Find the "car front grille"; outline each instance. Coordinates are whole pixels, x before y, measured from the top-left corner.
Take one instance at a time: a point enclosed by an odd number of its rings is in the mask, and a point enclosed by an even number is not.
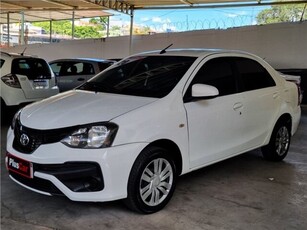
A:
[[[13,143],[13,148],[22,153],[29,154],[33,153],[39,146],[43,144],[47,144],[59,142],[65,137],[75,130],[77,128],[75,127],[70,127],[57,129],[43,130],[32,129],[24,126],[21,123],[19,119],[16,122],[14,130],[14,135],[15,135]]]

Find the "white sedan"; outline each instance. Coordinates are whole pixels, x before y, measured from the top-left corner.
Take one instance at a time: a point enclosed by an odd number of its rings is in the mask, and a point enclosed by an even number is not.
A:
[[[251,150],[261,147],[265,159],[281,162],[288,153],[291,137],[296,132],[301,116],[298,88],[294,83],[287,81],[267,63],[257,56],[239,51],[190,49],[143,53],[131,56],[111,66],[78,88],[27,106],[15,115],[11,127],[8,132],[6,163],[11,179],[28,189],[47,195],[64,195],[74,201],[106,201],[123,199],[129,208],[144,213],[151,213],[161,210],[170,200],[174,191],[178,176]]]

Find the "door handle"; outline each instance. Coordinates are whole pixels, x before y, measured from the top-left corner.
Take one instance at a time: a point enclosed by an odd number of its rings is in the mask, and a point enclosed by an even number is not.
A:
[[[84,81],[86,79],[82,78],[78,78],[77,81]]]
[[[240,102],[236,103],[235,103],[233,107],[234,110],[236,111],[243,107],[243,104]]]

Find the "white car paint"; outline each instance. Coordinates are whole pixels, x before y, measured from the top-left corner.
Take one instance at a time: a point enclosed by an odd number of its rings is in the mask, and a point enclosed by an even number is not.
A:
[[[102,121],[108,121],[118,116],[157,100],[153,98],[132,97],[133,98],[122,95],[120,95],[90,92],[75,90],[77,91],[70,91],[62,93],[48,99],[29,105],[20,118],[27,121],[24,125],[28,127],[35,127],[42,130],[47,129],[50,127],[59,128],[72,126],[78,124],[84,124]],[[40,116],[43,114],[48,114],[48,116]],[[36,122],[39,120],[39,124]]]
[[[7,150],[10,154],[27,161],[39,164],[62,164],[69,161],[84,162],[96,162],[101,169],[105,186],[102,191],[88,192],[73,192],[54,176],[38,171],[34,171],[34,176],[50,181],[70,199],[78,201],[108,201],[127,197],[127,185],[130,172],[135,161],[142,150],[152,143],[159,140],[167,140],[175,144],[179,149],[182,162],[180,174],[184,174],[205,166],[242,153],[268,144],[274,127],[279,118],[284,114],[290,114],[292,123],[292,136],[298,127],[300,116],[300,107],[297,102],[297,89],[295,84],[286,81],[279,74],[260,58],[244,52],[217,50],[176,50],[161,54],[155,52],[142,54],[139,56],[189,56],[197,58],[178,83],[168,95],[159,99],[155,98],[111,94],[105,93],[89,92],[82,90],[76,90],[58,95],[26,107],[21,112],[20,121],[23,126],[33,129],[42,130],[61,128],[96,122],[111,122],[118,125],[118,130],[111,147],[96,149],[88,149],[70,148],[60,142],[44,145],[40,145],[32,154],[25,154],[16,150],[13,146],[15,135],[12,129],[8,130]],[[198,69],[206,62],[217,57],[243,57],[257,61],[269,72],[277,86],[252,91],[243,92],[185,103],[184,98],[187,89]],[[209,87],[198,87],[198,93]],[[209,96],[215,93],[211,90]]]
[[[25,56],[18,54],[10,54],[1,52],[1,61],[3,64],[1,67],[0,83],[1,87],[1,97],[4,102],[6,106],[17,106],[24,103],[29,103],[41,100],[57,94],[60,92],[56,84],[55,77],[52,71],[47,62],[41,59],[42,62],[45,62],[46,66],[49,70],[51,76],[50,79],[30,79],[26,76],[21,74],[15,74],[15,76],[18,80],[20,87],[18,88],[12,87],[5,84],[2,78],[11,74],[12,74],[12,64],[14,60],[22,58],[26,60],[32,58],[29,56]],[[44,81],[44,88],[37,87],[36,84],[39,84],[39,81]]]

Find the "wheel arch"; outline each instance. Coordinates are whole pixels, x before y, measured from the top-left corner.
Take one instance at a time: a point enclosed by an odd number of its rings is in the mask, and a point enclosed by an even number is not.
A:
[[[273,161],[282,161],[286,156],[288,152],[290,144],[291,138],[292,116],[288,113],[283,113],[279,118],[275,123],[275,124],[269,137],[269,141],[261,148],[263,156],[266,160]],[[284,128],[288,130],[286,133],[284,130]]]
[[[177,175],[180,175],[182,172],[183,162],[181,152],[177,144],[170,140],[166,139],[159,139],[161,140],[156,140],[152,142],[148,145],[145,147],[147,148],[152,146],[156,147],[160,147],[165,149],[169,151],[168,152],[173,158],[175,162],[175,164],[177,168]]]
[[[292,128],[292,118],[290,114],[289,113],[285,113],[283,114],[282,114],[276,122],[274,126],[275,128],[276,124],[277,124],[281,122],[286,122],[291,132]]]
[[[275,128],[278,123],[282,122],[286,122],[288,123],[288,127],[289,127],[291,131],[292,127],[292,118],[290,114],[288,113],[284,113],[282,114],[281,114],[274,124],[274,125],[270,127],[270,130],[268,130],[268,133],[264,143],[264,145],[268,144]],[[291,132],[292,134],[292,131]]]

